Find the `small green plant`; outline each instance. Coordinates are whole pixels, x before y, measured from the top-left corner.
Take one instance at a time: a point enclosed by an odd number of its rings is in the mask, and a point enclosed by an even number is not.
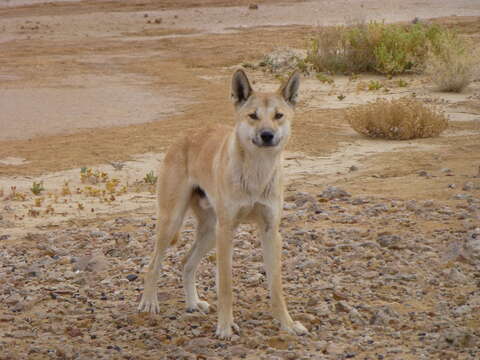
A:
[[[341,94],[337,96],[337,99],[340,101],[344,100],[346,97],[344,94]]]
[[[143,180],[144,180],[145,183],[152,185],[156,184],[157,180],[157,176],[155,176],[153,171],[151,171],[147,173]]]
[[[373,91],[381,89],[383,86],[381,82],[374,80],[372,80],[368,82],[368,89],[369,91]]]
[[[333,78],[322,73],[318,73],[317,72],[316,77],[320,82],[328,84],[334,84],[334,82]]]
[[[398,87],[406,87],[408,86],[408,82],[402,79],[398,79],[397,82]]]
[[[31,189],[30,189],[33,194],[36,195],[40,195],[42,191],[44,191],[45,190],[43,186],[43,181],[41,182],[33,182]]]

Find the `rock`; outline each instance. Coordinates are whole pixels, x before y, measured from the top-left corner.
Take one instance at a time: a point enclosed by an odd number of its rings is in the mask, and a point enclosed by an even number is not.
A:
[[[462,190],[465,191],[470,191],[474,189],[474,185],[473,182],[465,182],[462,187]]]
[[[387,234],[380,234],[377,239],[377,242],[381,245],[379,246],[386,247],[392,249],[398,249],[401,242],[401,237],[397,235]]]
[[[254,3],[250,3],[252,4],[249,4],[248,9],[251,10],[258,10],[258,5]]]
[[[425,170],[421,170],[417,172],[418,176],[424,177],[428,177],[429,176],[427,172]]]
[[[230,347],[230,351],[231,355],[235,358],[245,358],[247,355],[249,351],[248,349],[241,345],[235,345]]]
[[[474,336],[470,329],[462,328],[450,328],[445,330],[440,338],[441,342],[445,343],[451,346],[458,348],[466,348],[474,346],[475,340]]]
[[[71,337],[78,337],[83,335],[82,331],[80,329],[76,328],[67,328],[66,333]]]
[[[325,350],[326,353],[329,354],[335,355],[339,355],[343,354],[345,347],[343,344],[333,343],[335,342],[330,342],[327,346]]]
[[[135,274],[128,274],[130,275],[126,275],[128,276],[126,277],[130,282],[135,280],[139,277]]]
[[[447,176],[453,176],[453,171],[451,169],[447,168],[442,168],[441,171],[443,173]]]
[[[189,341],[184,347],[185,351],[195,354],[200,355],[207,356],[211,356],[212,352],[209,348],[214,344],[214,340],[211,339],[206,337],[199,337],[201,338],[196,338]]]
[[[350,197],[351,195],[347,192],[346,191],[335,186],[329,186],[319,195],[323,198],[328,200],[332,200],[334,199]]]
[[[79,261],[74,264],[73,269],[74,271],[78,271],[99,272],[105,270],[108,266],[108,262],[104,255],[100,253],[95,254],[83,256],[77,260]]]
[[[358,169],[358,167],[354,165],[353,165],[349,167],[349,171],[351,172],[359,170]]]
[[[295,203],[293,202],[285,201],[283,205],[283,209],[286,210],[292,210],[296,208],[297,207]]]
[[[0,235],[0,241],[7,240],[11,237],[10,236],[9,234],[2,234],[4,235]]]

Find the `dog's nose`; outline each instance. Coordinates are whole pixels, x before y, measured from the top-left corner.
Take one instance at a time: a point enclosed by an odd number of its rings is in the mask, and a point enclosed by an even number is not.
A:
[[[261,132],[260,136],[264,144],[271,144],[274,137],[274,133],[268,130],[265,130]]]

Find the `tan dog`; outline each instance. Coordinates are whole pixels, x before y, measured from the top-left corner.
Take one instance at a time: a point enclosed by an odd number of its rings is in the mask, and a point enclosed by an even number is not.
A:
[[[278,231],[283,205],[282,168],[282,152],[289,138],[299,84],[299,73],[294,73],[283,87],[274,93],[257,93],[253,91],[243,70],[237,70],[233,76],[232,93],[236,111],[236,128],[224,126],[210,127],[189,135],[171,147],[167,153],[157,182],[158,204],[157,238],[154,253],[145,275],[145,288],[138,310],[158,313],[157,287],[160,265],[167,248],[177,236],[188,208],[192,209],[198,220],[198,226],[196,240],[184,260],[183,282],[186,295],[186,310],[208,312],[209,304],[198,297],[195,281],[195,271],[202,257],[216,245],[217,261],[218,323],[216,333],[220,338],[230,338],[233,330],[239,330],[233,319],[232,304],[232,244],[235,230],[239,223],[252,220],[257,223],[263,248],[265,265],[271,298],[273,316],[281,322],[281,328],[295,334],[307,334],[307,329],[299,322],[294,322],[288,312],[283,293],[281,275],[281,238]]]

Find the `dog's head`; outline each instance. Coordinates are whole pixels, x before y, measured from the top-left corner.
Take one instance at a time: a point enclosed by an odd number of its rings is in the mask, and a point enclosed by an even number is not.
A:
[[[285,84],[279,88],[277,92],[269,93],[258,93],[253,90],[245,73],[243,70],[238,70],[233,74],[232,85],[232,97],[235,105],[237,122],[236,127],[236,134],[242,145],[245,149],[264,149],[270,151],[281,151],[287,142],[290,135],[290,129],[294,114],[294,109],[298,92],[300,77],[298,72],[293,73]]]

